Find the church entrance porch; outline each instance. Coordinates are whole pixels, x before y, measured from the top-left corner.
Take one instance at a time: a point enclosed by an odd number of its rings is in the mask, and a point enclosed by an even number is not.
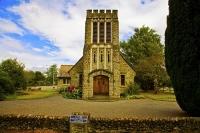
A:
[[[107,95],[108,97],[109,93],[109,77],[102,75],[97,75],[99,76],[95,76],[93,79],[93,95]]]

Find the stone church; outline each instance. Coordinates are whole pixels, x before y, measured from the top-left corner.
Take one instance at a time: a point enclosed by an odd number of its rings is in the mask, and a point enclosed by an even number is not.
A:
[[[85,42],[83,51],[83,55],[75,65],[61,65],[58,76],[59,81],[58,82],[58,88],[64,85],[69,85],[77,87],[82,87],[83,91],[82,98],[85,99],[92,97],[95,95],[106,95],[112,98],[119,98],[121,93],[126,89],[128,83],[132,81],[133,82],[136,74],[134,70],[130,66],[123,57],[120,52],[119,39],[119,33],[118,10],[105,10],[107,11],[102,10],[98,11],[99,10],[87,10],[87,15],[85,25]]]

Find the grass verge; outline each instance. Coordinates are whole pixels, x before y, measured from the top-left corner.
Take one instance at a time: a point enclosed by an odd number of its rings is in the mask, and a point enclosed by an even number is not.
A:
[[[54,95],[56,92],[57,94],[57,90],[55,89],[47,89],[49,90],[34,91],[19,91],[12,95],[9,95],[5,98],[8,100],[25,100],[36,99],[40,99],[50,97]]]
[[[145,99],[145,97],[146,96],[142,95],[136,94],[138,95],[129,95],[125,97],[128,99]]]
[[[176,102],[176,99],[174,94],[172,93],[161,93],[155,94],[151,92],[143,92],[145,93],[140,93],[140,95],[144,95],[147,99],[148,98],[159,101],[165,101]]]
[[[57,92],[57,90],[55,89],[46,89],[48,90],[34,91],[19,91],[12,95],[9,95],[5,98],[8,100],[25,100],[36,99],[40,99],[50,97],[56,94]],[[176,99],[174,94],[172,93],[161,93],[155,94],[152,92],[142,92],[144,93],[140,93],[136,95],[129,95],[125,98],[128,99],[143,99],[148,98],[159,101],[165,101],[176,102]]]

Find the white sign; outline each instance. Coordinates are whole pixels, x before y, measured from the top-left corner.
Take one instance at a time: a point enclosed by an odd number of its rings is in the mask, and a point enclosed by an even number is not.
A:
[[[87,123],[88,117],[89,116],[83,115],[70,115],[70,122],[75,123]]]

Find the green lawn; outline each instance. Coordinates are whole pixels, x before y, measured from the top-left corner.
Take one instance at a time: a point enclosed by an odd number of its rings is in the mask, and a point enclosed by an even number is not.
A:
[[[56,94],[57,92],[57,90],[55,89],[46,89],[48,90],[34,91],[17,91],[15,94],[7,96],[7,98],[5,99],[10,100],[23,100],[36,99],[40,99],[50,97]]]
[[[166,93],[161,92],[157,94],[154,94],[154,92],[142,92],[144,93],[140,93],[140,95],[143,95],[147,98],[154,99],[152,100],[165,101],[176,102],[176,99],[174,94],[173,93],[169,93],[165,92]]]
[[[23,100],[36,99],[40,99],[50,97],[56,94],[58,94],[57,90],[55,89],[45,89],[47,90],[35,91],[17,91],[15,94],[7,96],[7,100]],[[161,101],[165,101],[176,102],[175,95],[172,93],[166,92],[162,93],[164,92],[159,92],[158,94],[154,94],[153,90],[148,92],[144,92],[140,93],[137,95],[130,95],[125,98],[128,99],[142,99],[149,98],[155,100]]]
[[[141,94],[136,94],[138,95],[129,95],[125,98],[130,99],[145,99],[145,96]]]
[[[160,92],[169,93],[174,93],[174,89],[172,88],[166,87],[161,88],[159,90]]]
[[[143,99],[147,98],[159,101],[165,101],[176,102],[175,95],[172,93],[165,93],[161,92],[157,94],[154,94],[154,92],[149,91],[151,92],[143,92],[136,95],[129,95],[125,97],[127,98],[121,98],[124,99]]]

